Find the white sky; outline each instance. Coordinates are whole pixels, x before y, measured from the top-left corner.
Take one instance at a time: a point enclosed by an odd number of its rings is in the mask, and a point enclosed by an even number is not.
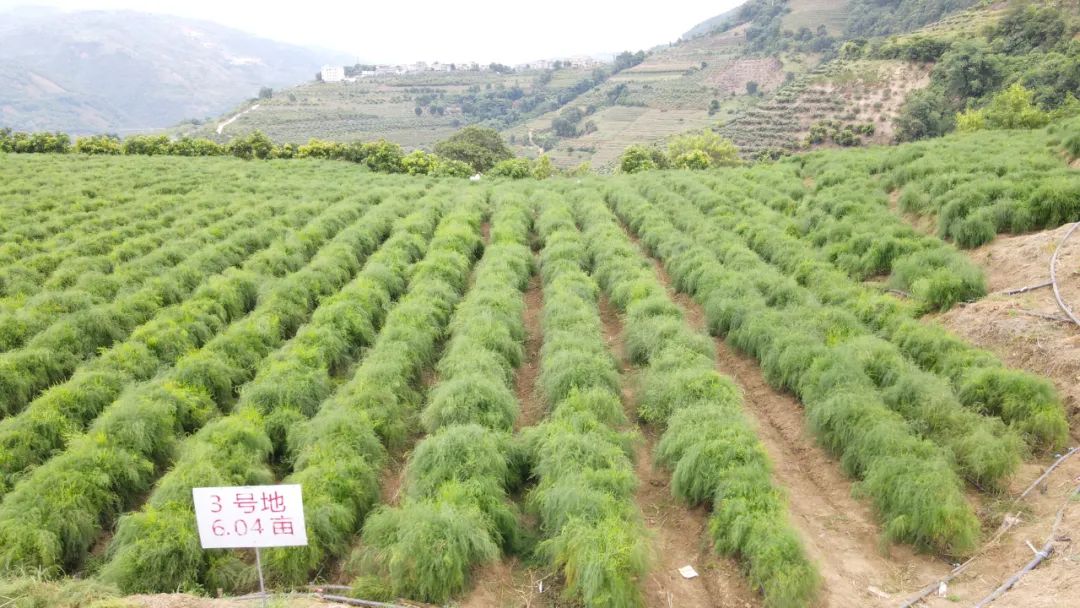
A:
[[[563,0],[522,1],[500,0],[304,0],[294,3],[242,0],[0,0],[0,10],[27,5],[46,5],[72,10],[105,9],[130,9],[209,20],[279,41],[339,50],[373,62],[439,61],[446,62],[466,61],[516,63],[542,58],[643,49],[676,40],[681,34],[699,22],[741,4],[744,0],[677,0],[670,2],[634,2]]]

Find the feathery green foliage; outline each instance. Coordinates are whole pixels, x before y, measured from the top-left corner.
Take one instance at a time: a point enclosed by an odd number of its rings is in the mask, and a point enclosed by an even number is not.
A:
[[[544,288],[543,330],[545,336],[541,354],[539,383],[553,410],[545,422],[523,433],[536,486],[527,497],[530,507],[539,515],[543,538],[536,550],[566,577],[566,594],[591,607],[642,605],[639,582],[647,567],[645,530],[632,498],[637,484],[630,455],[632,437],[613,428],[624,421],[619,398],[619,379],[614,360],[603,339],[597,300],[597,288],[584,271],[589,261],[583,236],[577,229],[567,201],[550,193],[543,199],[537,226],[545,245],[541,253],[541,272]]]
[[[680,309],[672,304],[652,267],[618,226],[615,218],[599,197],[584,191],[575,205],[596,274],[614,302],[624,313],[629,356],[644,367],[637,413],[644,420],[666,427],[654,457],[673,470],[672,491],[690,504],[710,504],[715,509],[709,528],[718,551],[739,556],[754,586],[762,590],[767,606],[809,605],[814,598],[821,580],[787,519],[786,504],[779,490],[773,486],[767,457],[751,426],[741,413],[742,396],[732,381],[716,372],[711,341],[691,331]]]
[[[379,496],[378,475],[386,460],[386,449],[401,445],[408,433],[408,425],[422,399],[417,389],[422,371],[434,362],[437,345],[447,328],[451,312],[460,299],[481,244],[480,223],[487,203],[470,193],[443,201],[444,213],[422,260],[412,267],[407,291],[390,311],[377,338],[350,379],[325,400],[311,419],[287,435],[287,452],[293,471],[285,481],[304,485],[309,544],[305,547],[269,550],[266,561],[272,579],[299,586],[330,557],[343,555],[348,549],[350,536],[356,533]]]
[[[928,441],[917,438],[903,417],[887,408],[864,373],[860,375],[836,355],[837,346],[857,329],[857,321],[838,314],[825,315],[770,277],[769,267],[729,233],[712,230],[684,204],[667,197],[667,212],[628,190],[611,188],[608,193],[609,204],[642,238],[644,245],[665,262],[679,287],[702,303],[708,314],[723,316],[710,319],[710,325],[725,332],[729,341],[758,358],[770,383],[794,391],[805,404],[809,421],[823,443],[840,456],[847,471],[862,480],[859,487],[873,502],[886,523],[888,537],[951,554],[965,554],[973,550],[978,536],[979,524],[963,496],[961,484],[946,453]],[[711,245],[707,249],[687,237],[692,233]]]

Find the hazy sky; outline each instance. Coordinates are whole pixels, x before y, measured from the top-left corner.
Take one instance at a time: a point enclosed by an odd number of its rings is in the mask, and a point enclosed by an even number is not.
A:
[[[374,62],[433,61],[454,62],[469,61],[514,63],[555,56],[635,50],[673,41],[695,24],[739,4],[745,0],[678,0],[671,2],[649,2],[558,0],[533,1],[481,0],[367,0],[353,1],[303,0],[292,3],[242,0],[40,0],[0,0],[0,10],[22,5],[49,5],[71,10],[88,9],[131,9],[206,19],[280,41],[331,48]]]

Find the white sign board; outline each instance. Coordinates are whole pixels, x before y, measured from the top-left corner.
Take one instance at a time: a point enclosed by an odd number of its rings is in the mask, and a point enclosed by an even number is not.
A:
[[[202,548],[251,548],[307,545],[307,540],[301,491],[301,485],[271,485],[267,486],[252,486],[192,488],[197,525]]]

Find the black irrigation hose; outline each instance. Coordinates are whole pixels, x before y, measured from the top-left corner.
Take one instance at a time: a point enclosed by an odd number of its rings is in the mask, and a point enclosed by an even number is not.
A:
[[[1080,326],[1080,320],[1074,314],[1068,305],[1062,299],[1056,277],[1056,264],[1061,250],[1066,242],[1080,224],[1080,222],[1074,223],[1059,243],[1051,259],[1050,266],[1050,273],[1051,281],[1055,297],[1060,308],[1076,325]]]
[[[955,568],[946,576],[924,587],[920,591],[906,599],[900,608],[911,608],[938,589],[941,583],[948,583],[965,571],[982,554],[981,550],[963,563]],[[1014,500],[1013,504],[1022,500],[1043,481],[1061,464],[1070,457],[1080,451],[1080,447],[1073,447],[1060,457],[1051,465],[1021,494]],[[1012,524],[1006,521],[990,541],[984,544],[984,547],[994,543],[1007,531],[1011,528]],[[988,599],[992,601],[1014,584],[1019,579],[1018,575],[1008,586],[1002,585]],[[1042,555],[1040,562],[1052,552],[1052,546],[1050,551],[1044,550],[1036,554],[1037,560]],[[1062,517],[1065,505],[1059,511],[1053,529],[1056,530]],[[1019,574],[1025,573],[1034,567],[1029,563],[1028,567]],[[1051,541],[1055,538],[1052,532]],[[1079,486],[1076,492],[1080,492]],[[988,602],[985,598],[982,602]]]
[[[984,608],[1000,597],[1019,581],[1023,576],[1034,569],[1054,553],[1054,543],[1057,539],[1057,530],[1061,523],[1066,509],[1069,504],[1076,496],[1080,495],[1080,484],[1069,494],[1057,512],[1055,520],[1046,543],[1022,569],[1004,582],[989,595],[979,602],[974,608]]]
[[[1017,295],[1047,287],[1053,286],[1051,281],[1047,281],[1045,282],[1034,285],[1018,288],[997,292],[1001,295]]]

